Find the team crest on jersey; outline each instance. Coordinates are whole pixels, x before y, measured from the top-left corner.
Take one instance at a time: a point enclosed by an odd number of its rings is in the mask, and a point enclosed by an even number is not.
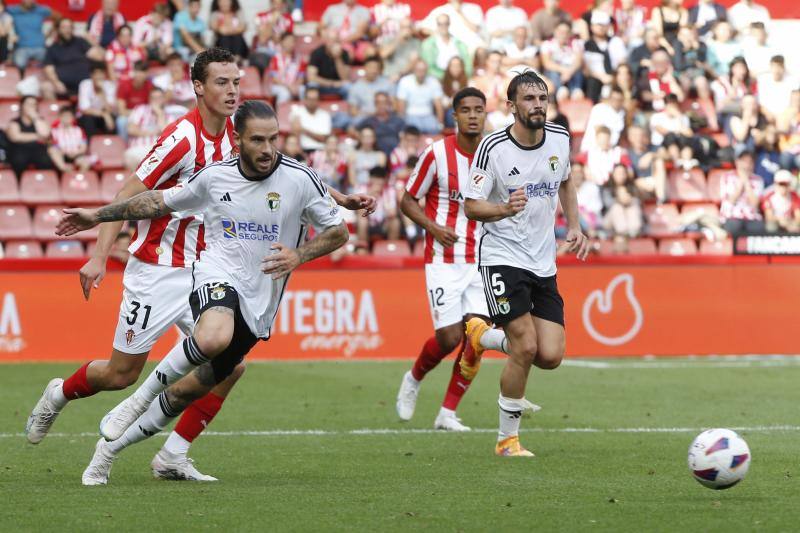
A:
[[[135,337],[135,333],[132,329],[128,329],[125,335],[127,345],[130,346],[133,341]]]
[[[497,299],[498,308],[501,314],[507,314],[509,313],[511,309],[510,304],[507,298],[503,297],[501,297]]]
[[[549,162],[549,166],[552,172],[556,173],[559,167],[559,160],[557,156],[551,156],[548,161]]]
[[[210,289],[210,299],[217,301],[223,299],[225,296],[225,286],[216,286]]]
[[[270,192],[267,195],[267,203],[270,211],[277,211],[280,206],[280,193]]]

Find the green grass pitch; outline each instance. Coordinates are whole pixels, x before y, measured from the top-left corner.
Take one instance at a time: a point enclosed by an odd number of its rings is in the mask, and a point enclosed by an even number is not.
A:
[[[301,362],[252,364],[206,435],[195,442],[191,454],[200,470],[221,478],[216,484],[197,484],[156,481],[151,476],[148,463],[165,438],[160,435],[124,451],[116,461],[108,487],[81,487],[80,476],[93,451],[99,418],[125,394],[107,393],[69,405],[41,445],[29,446],[21,433],[30,410],[50,377],[67,375],[76,365],[3,365],[0,423],[0,531],[284,531],[797,531],[800,527],[800,424],[798,413],[799,360],[725,362],[670,360],[626,360],[586,366],[569,365],[552,372],[533,371],[528,397],[544,409],[523,419],[522,443],[538,455],[532,459],[494,457],[500,362],[487,360],[458,412],[465,422],[478,430],[468,434],[435,433],[430,430],[453,363],[446,361],[424,381],[414,421],[398,423],[393,405],[399,381],[411,362]],[[737,427],[751,447],[753,461],[747,479],[729,491],[711,491],[693,481],[686,467],[687,447],[697,432],[708,427]],[[298,434],[284,434],[277,430],[298,430]]]

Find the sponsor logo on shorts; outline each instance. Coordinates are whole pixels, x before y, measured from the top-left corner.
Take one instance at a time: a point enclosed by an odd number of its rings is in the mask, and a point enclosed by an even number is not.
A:
[[[125,334],[126,342],[126,343],[129,347],[135,338],[135,333],[132,329],[128,329]]]
[[[273,242],[278,240],[280,232],[280,224],[262,224],[254,222],[246,222],[227,219],[222,219],[223,238],[230,239],[264,241],[269,241]]]
[[[275,192],[269,192],[267,195],[267,203],[270,210],[274,212],[278,210],[280,206],[280,194]]]
[[[501,298],[497,298],[498,310],[503,314],[507,314],[510,312],[511,308],[510,304],[507,298],[503,297],[499,297]]]

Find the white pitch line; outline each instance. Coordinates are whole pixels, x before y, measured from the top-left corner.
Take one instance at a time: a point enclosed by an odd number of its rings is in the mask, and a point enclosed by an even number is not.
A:
[[[440,430],[428,429],[365,428],[352,430],[289,430],[237,431],[211,431],[203,432],[203,436],[241,437],[324,436],[358,436],[443,434],[448,433]],[[710,428],[704,427],[638,427],[616,428],[567,427],[565,428],[521,428],[522,433],[612,433],[633,434],[696,433]],[[800,432],[800,426],[790,425],[774,425],[772,426],[752,426],[727,428],[735,431],[764,433],[775,432]],[[69,433],[56,433],[49,433],[47,437],[66,438],[98,437],[97,433],[91,432]],[[496,428],[473,428],[471,433],[496,433]],[[25,433],[0,433],[0,438],[19,438],[24,437]],[[163,432],[158,435],[168,435]]]
[[[796,356],[705,356],[674,360],[655,359],[647,360],[600,360],[578,359],[565,359],[561,364],[569,367],[593,369],[677,369],[718,368],[754,368],[793,367],[800,366],[800,357]]]

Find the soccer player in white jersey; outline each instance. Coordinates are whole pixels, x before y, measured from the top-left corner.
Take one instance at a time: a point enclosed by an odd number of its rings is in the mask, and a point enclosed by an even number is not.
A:
[[[146,191],[128,200],[95,209],[66,209],[56,231],[61,235],[70,235],[105,221],[155,219],[172,212],[203,210],[207,246],[193,266],[193,284],[190,302],[196,324],[192,335],[170,351],[132,396],[121,403],[112,413],[135,413],[110,441],[102,438],[98,441],[94,457],[83,475],[85,485],[106,484],[114,457],[123,449],[160,431],[194,400],[202,396],[227,378],[259,339],[267,341],[290,273],[301,264],[331,252],[347,242],[348,232],[337,205],[317,175],[307,167],[277,151],[279,132],[277,117],[271,106],[259,101],[245,101],[235,114],[235,140],[240,157],[205,167],[185,182],[163,190]],[[305,243],[306,230],[311,225],[317,235]],[[119,423],[126,417],[112,417]]]
[[[403,375],[396,403],[397,415],[403,420],[410,420],[413,415],[422,379],[445,357],[461,345],[464,338],[464,324],[468,319],[489,320],[482,280],[477,265],[477,244],[482,224],[468,219],[464,213],[462,190],[468,184],[470,166],[484,130],[486,115],[486,97],[480,90],[468,86],[455,94],[452,103],[458,133],[432,143],[422,155],[409,179],[401,204],[403,213],[425,230],[425,269],[428,300],[436,334],[426,341],[412,368]],[[477,373],[479,360],[466,361],[460,352],[456,360],[444,400],[434,423],[434,428],[455,431],[470,430],[456,416],[457,406]],[[504,337],[501,330],[493,330],[495,336]],[[425,209],[419,202],[425,199]]]
[[[501,375],[499,403],[499,431],[495,453],[504,456],[534,456],[520,445],[518,434],[523,409],[536,407],[525,399],[526,384],[531,365],[544,369],[554,369],[560,365],[565,349],[563,301],[558,291],[556,279],[556,245],[554,230],[556,208],[559,199],[568,223],[567,251],[576,252],[579,259],[585,259],[590,245],[580,229],[576,191],[569,177],[570,167],[569,133],[562,127],[546,121],[548,98],[547,85],[535,72],[528,70],[514,77],[507,88],[508,105],[515,118],[514,124],[485,137],[478,148],[470,173],[470,182],[464,192],[466,213],[469,219],[484,222],[479,248],[479,265],[486,290],[486,297],[492,321],[504,328],[508,343],[508,359]],[[482,322],[467,333],[474,342],[489,328]]]

